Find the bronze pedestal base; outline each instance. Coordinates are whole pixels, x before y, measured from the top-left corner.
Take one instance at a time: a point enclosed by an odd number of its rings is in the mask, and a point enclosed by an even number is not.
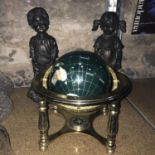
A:
[[[40,139],[39,144],[40,150],[45,151],[47,148],[49,143],[51,142],[63,134],[71,132],[75,132],[77,133],[81,132],[90,135],[94,137],[100,142],[104,145],[106,146],[108,154],[109,153],[113,153],[115,150],[115,141],[116,135],[118,131],[118,119],[120,104],[119,102],[112,103],[108,105],[100,106],[97,110],[95,109],[90,111],[81,112],[77,111],[73,111],[57,106],[53,106],[55,107],[52,111],[57,112],[62,115],[63,115],[66,121],[65,124],[62,129],[55,133],[51,135],[48,134],[49,124],[48,109],[48,105],[45,100],[40,102],[39,119]],[[107,136],[103,137],[97,133],[93,127],[93,123],[94,119],[102,113],[108,116],[107,132]]]

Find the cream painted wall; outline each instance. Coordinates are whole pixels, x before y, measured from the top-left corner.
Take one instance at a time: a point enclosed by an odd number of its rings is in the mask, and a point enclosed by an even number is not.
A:
[[[0,70],[7,73],[11,77],[14,82],[15,86],[28,86],[33,76],[31,61],[29,58],[29,49],[28,45],[30,37],[36,33],[27,25],[26,15],[29,10],[34,7],[39,6],[44,7],[47,11],[50,17],[50,22],[51,22],[48,33],[52,35],[56,38],[60,52],[60,56],[72,50],[79,49],[83,49],[93,51],[93,47],[94,41],[101,32],[102,31],[94,32],[91,31],[93,20],[99,18],[104,11],[104,0],[56,0],[58,1],[50,0],[12,0],[1,0],[0,11]],[[127,33],[123,35],[123,43],[125,46],[123,53],[123,67],[122,71],[132,78],[155,77],[155,51],[155,39],[154,35],[131,35],[131,30],[136,7],[137,0],[125,0],[124,3],[124,17],[127,22]]]

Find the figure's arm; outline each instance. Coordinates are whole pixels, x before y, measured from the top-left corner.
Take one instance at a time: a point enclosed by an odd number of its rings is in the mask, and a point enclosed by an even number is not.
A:
[[[100,55],[100,48],[99,44],[99,40],[98,38],[95,42],[94,47],[93,45],[94,49],[94,52],[98,55]]]
[[[30,57],[32,60],[33,62],[34,58],[34,53],[35,55],[34,46],[34,40],[35,39],[31,38],[29,43],[30,53]]]
[[[59,52],[57,44],[55,39],[52,39],[52,43],[51,54],[51,58],[52,62],[51,60],[52,64],[56,61],[57,57],[58,59],[58,54]]]
[[[37,75],[39,73],[39,69],[38,69],[36,60],[35,59],[35,50],[34,46],[35,46],[34,38],[32,37],[30,40],[29,44],[30,52],[30,56],[32,63],[34,75]]]
[[[94,51],[97,55],[99,51],[99,49],[95,44],[94,47]]]
[[[115,65],[116,69],[120,69],[121,68],[122,56],[123,52],[122,54],[122,48],[123,50],[124,46],[119,38],[115,39],[118,40],[116,42],[115,49],[117,57],[116,60],[116,64]]]

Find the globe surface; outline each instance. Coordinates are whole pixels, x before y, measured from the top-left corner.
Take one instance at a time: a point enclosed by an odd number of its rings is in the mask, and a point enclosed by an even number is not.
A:
[[[53,91],[53,92],[69,96],[84,97],[94,96],[99,96],[111,91],[112,85],[112,78],[110,73],[107,67],[104,63],[102,59],[95,54],[91,52],[85,51],[74,51],[64,55],[57,60],[55,64],[51,67],[47,82],[47,86],[49,90]]]

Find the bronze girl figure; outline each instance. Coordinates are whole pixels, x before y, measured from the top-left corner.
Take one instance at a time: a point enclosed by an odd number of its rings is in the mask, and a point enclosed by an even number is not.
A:
[[[121,68],[122,52],[123,47],[124,47],[121,41],[117,35],[116,32],[119,28],[123,32],[127,31],[126,30],[126,25],[125,21],[119,21],[119,19],[116,13],[114,12],[105,12],[101,17],[101,19],[99,20],[95,20],[94,23],[92,31],[96,31],[98,29],[99,25],[100,27],[103,32],[103,34],[96,39],[94,46],[95,53],[101,57],[107,65],[111,66],[112,68],[117,70]]]

